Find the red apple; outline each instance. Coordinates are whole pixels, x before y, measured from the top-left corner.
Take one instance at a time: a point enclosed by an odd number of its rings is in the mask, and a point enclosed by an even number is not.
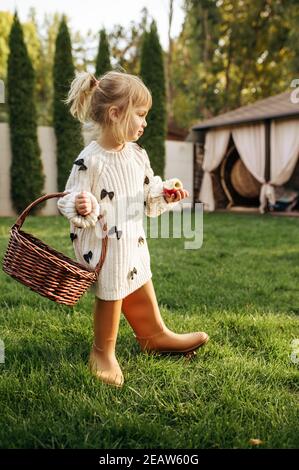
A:
[[[175,194],[179,189],[183,189],[183,185],[181,181],[177,178],[171,178],[173,179],[166,180],[163,187],[163,191],[165,195],[170,196],[173,194]]]

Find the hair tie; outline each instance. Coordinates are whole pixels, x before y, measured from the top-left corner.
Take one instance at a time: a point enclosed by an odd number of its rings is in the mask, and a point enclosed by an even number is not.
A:
[[[100,80],[99,80],[94,77],[92,78],[92,82],[91,89],[92,89],[99,86]]]

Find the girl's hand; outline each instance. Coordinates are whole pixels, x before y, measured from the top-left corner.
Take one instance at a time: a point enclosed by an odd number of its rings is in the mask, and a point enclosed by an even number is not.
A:
[[[86,216],[90,214],[92,210],[92,206],[90,198],[85,191],[83,191],[76,196],[75,201],[75,206],[78,213],[82,216]]]
[[[190,196],[189,192],[187,190],[183,189],[180,189],[175,192],[176,193],[169,196],[164,195],[164,199],[165,199],[167,203],[176,202],[177,202],[185,198]]]

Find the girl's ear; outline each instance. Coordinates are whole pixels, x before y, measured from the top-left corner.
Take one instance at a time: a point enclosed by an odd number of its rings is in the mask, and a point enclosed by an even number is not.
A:
[[[109,116],[111,120],[111,121],[116,122],[118,121],[119,117],[119,111],[117,107],[115,106],[111,106],[109,109],[108,114],[109,112]]]

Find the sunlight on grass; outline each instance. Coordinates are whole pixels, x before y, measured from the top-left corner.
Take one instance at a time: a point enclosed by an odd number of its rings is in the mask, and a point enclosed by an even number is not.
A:
[[[204,216],[204,242],[201,250],[184,250],[184,239],[148,239],[154,283],[162,314],[168,327],[177,332],[204,330],[210,334],[210,341],[192,361],[180,356],[164,356],[142,353],[128,324],[122,317],[117,346],[118,359],[125,375],[125,386],[119,390],[100,383],[90,375],[87,365],[89,351],[92,341],[92,319],[93,297],[86,293],[74,308],[59,305],[34,293],[2,272],[0,290],[0,337],[5,343],[5,363],[0,365],[0,392],[1,408],[0,447],[31,448],[251,448],[250,439],[257,438],[263,442],[258,447],[275,448],[299,448],[298,420],[299,369],[290,359],[292,339],[299,338],[298,316],[299,310],[299,260],[298,238],[299,220],[231,214],[209,214]],[[24,229],[65,254],[74,257],[66,220],[61,217],[27,217]],[[12,218],[1,218],[0,223],[1,253],[6,249]]]

